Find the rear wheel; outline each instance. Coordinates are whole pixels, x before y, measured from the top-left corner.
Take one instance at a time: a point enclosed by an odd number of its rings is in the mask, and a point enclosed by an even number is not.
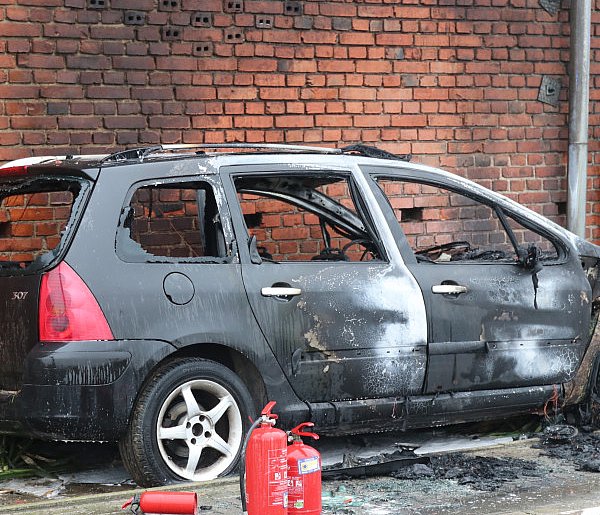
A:
[[[205,481],[227,474],[236,467],[240,454],[244,436],[252,409],[252,400],[247,388],[237,375],[225,366],[212,361],[196,358],[187,358],[171,362],[155,373],[139,396],[133,411],[127,433],[120,443],[121,456],[126,467],[139,486],[152,486],[180,481]]]

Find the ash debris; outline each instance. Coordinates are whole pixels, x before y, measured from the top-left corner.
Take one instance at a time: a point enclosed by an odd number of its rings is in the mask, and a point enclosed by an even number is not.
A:
[[[567,439],[542,438],[539,444],[533,446],[542,449],[542,454],[550,457],[564,460],[573,464],[577,470],[592,472],[600,472],[600,433],[596,432],[592,432],[590,427],[583,426],[579,428],[579,433]]]
[[[458,484],[484,491],[494,491],[501,487],[503,483],[528,477],[540,477],[548,471],[534,462],[522,459],[493,457],[471,456],[460,453],[429,457],[416,457],[411,453],[404,451],[397,451],[389,454],[385,453],[365,459],[350,455],[345,455],[343,462],[335,465],[333,470],[324,471],[323,479],[339,479],[355,477],[384,476],[405,480],[434,480],[438,479],[455,480]]]
[[[475,489],[485,491],[493,491],[499,488],[506,482],[520,479],[525,476],[534,477],[540,477],[547,471],[542,467],[538,466],[535,462],[521,459],[472,456],[458,453],[431,457],[429,464],[416,464],[394,471],[389,475],[398,479],[446,479],[455,480],[458,484],[467,485]]]

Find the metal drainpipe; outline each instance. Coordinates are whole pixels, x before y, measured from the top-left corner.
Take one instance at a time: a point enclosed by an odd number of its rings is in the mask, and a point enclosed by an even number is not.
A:
[[[590,54],[591,0],[571,0],[570,15],[570,48],[569,93],[569,128],[568,173],[567,224],[568,229],[581,237],[585,237],[587,163],[589,95]]]

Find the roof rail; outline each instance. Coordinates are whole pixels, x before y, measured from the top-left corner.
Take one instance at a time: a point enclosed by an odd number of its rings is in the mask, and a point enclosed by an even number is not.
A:
[[[203,144],[182,144],[164,145],[161,147],[165,150],[191,149],[195,148],[200,149],[244,149],[267,150],[275,150],[285,152],[305,152],[310,153],[339,154],[343,152],[340,149],[334,148],[306,146],[300,145],[274,144],[232,143],[209,144],[205,143]]]
[[[108,155],[101,160],[101,164],[110,161],[118,161],[123,160],[138,159],[143,161],[144,157],[153,152],[162,150],[163,147],[159,145],[155,146],[143,147],[138,147],[122,151],[115,152]]]
[[[382,159],[410,161],[412,155],[397,155],[374,147],[361,144],[356,144],[340,148],[315,147],[310,146],[279,144],[225,143],[210,144],[204,143],[201,144],[176,144],[158,145],[134,148],[113,153],[103,158],[102,163],[109,161],[116,161],[136,159],[143,161],[148,155],[179,150],[195,150],[197,154],[203,154],[206,149],[241,149],[275,151],[294,153],[313,153],[338,155],[343,154],[353,154]]]
[[[362,144],[354,144],[342,148],[341,151],[345,154],[357,154],[362,156],[383,159],[409,161],[411,160],[412,156],[411,154],[405,154],[401,155],[382,150],[374,146],[370,146]]]
[[[341,150],[336,148],[316,147],[295,145],[273,144],[230,143],[208,144],[174,144],[160,145],[145,147],[140,147],[117,152],[105,157],[102,162],[136,159],[142,160],[149,155],[164,152],[169,152],[177,150],[192,150],[196,149],[197,153],[203,153],[205,149],[243,149],[266,150],[274,150],[282,152],[305,153],[342,154]]]

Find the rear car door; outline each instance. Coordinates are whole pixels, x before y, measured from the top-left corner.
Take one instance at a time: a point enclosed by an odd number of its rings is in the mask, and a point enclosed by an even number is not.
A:
[[[417,285],[400,261],[391,260],[378,235],[361,193],[361,188],[349,171],[333,171],[314,166],[312,170],[300,172],[288,165],[228,166],[220,171],[230,177],[228,194],[242,261],[242,276],[252,310],[267,340],[298,397],[312,402],[411,395],[422,391],[426,363],[423,301]]]
[[[428,317],[428,373],[425,392],[478,390],[563,383],[573,376],[583,353],[589,324],[590,288],[577,260],[555,236],[499,206],[475,191],[447,184],[422,172],[381,172],[374,174],[380,194],[385,196],[389,220],[396,220],[397,240],[404,251],[409,268],[419,283],[426,301]],[[539,266],[524,266],[518,255],[533,244],[539,256]]]

